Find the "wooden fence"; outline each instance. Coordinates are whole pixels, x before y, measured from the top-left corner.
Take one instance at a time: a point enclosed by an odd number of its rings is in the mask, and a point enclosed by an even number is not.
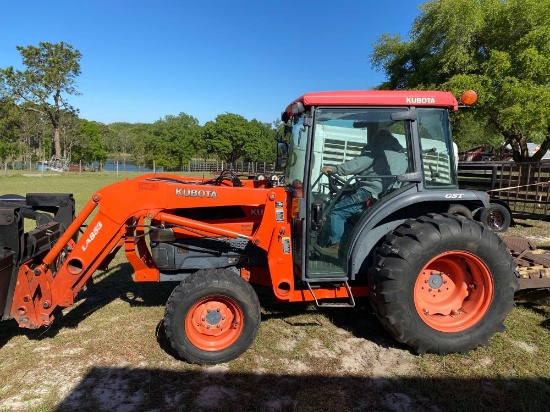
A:
[[[550,219],[550,161],[544,161],[537,163],[518,163],[506,161],[483,161],[479,162],[460,162],[458,169],[458,180],[460,188],[485,191],[498,198],[507,202],[515,217],[522,218]]]

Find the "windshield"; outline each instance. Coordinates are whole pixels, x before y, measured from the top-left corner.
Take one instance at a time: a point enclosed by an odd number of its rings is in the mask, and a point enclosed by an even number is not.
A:
[[[457,188],[456,159],[455,149],[452,143],[449,120],[448,111],[444,109],[418,109],[418,128],[422,153],[422,168],[424,176],[424,186],[427,189],[444,188]]]
[[[392,120],[392,113],[403,111],[405,108],[319,108],[316,113],[315,123],[314,154],[312,161],[312,177],[319,176],[312,188],[315,193],[327,189],[328,177],[318,175],[322,166],[333,166],[342,174],[361,180],[361,185],[368,189],[371,194],[377,198],[387,189],[391,181],[396,180],[390,178],[386,181],[372,175],[396,175],[404,173],[409,169],[410,151],[408,122]],[[385,145],[393,141],[395,145],[394,149],[403,155],[396,159],[399,163],[399,167],[389,168],[388,159],[383,162],[380,158],[377,162],[384,163],[387,167],[383,167],[377,163],[376,173],[370,168],[363,168],[352,173],[350,171],[356,163],[362,163],[361,152],[370,150],[369,145],[374,144],[375,136],[387,132]]]

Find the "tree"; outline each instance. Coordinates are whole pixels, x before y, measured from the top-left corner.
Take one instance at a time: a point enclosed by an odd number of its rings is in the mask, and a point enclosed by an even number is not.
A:
[[[26,165],[28,160],[29,167],[31,167],[33,162],[35,162],[44,158],[45,150],[45,143],[46,137],[49,142],[52,133],[51,126],[48,121],[44,121],[39,114],[29,111],[23,111],[17,107],[15,114],[16,113],[21,132],[20,140],[23,147],[22,154],[22,162]]]
[[[217,116],[215,120],[206,123],[203,128],[205,140],[206,151],[211,154],[216,154],[221,159],[230,162],[235,162],[243,157],[245,143],[247,139],[248,127],[248,122],[243,116],[230,113],[226,113]]]
[[[134,138],[134,144],[132,150],[132,158],[138,167],[145,166],[152,166],[154,161],[156,161],[156,154],[154,144],[153,125],[144,123],[134,124],[130,132]]]
[[[18,154],[21,148],[19,142],[21,134],[21,123],[16,114],[16,106],[8,99],[4,98],[0,100],[0,159],[5,162],[8,157],[11,157],[13,161],[16,154]]]
[[[110,131],[107,143],[107,149],[116,156],[120,156],[123,163],[124,170],[126,170],[126,161],[130,154],[133,150],[137,137],[133,132],[134,126],[132,123],[119,122],[107,125]]]
[[[72,152],[75,147],[87,145],[86,138],[81,132],[82,119],[79,119],[75,113],[71,112],[61,111],[60,116],[60,122],[59,126],[60,130],[60,141],[62,149],[62,157],[69,160],[72,160]]]
[[[276,155],[277,132],[268,124],[260,122],[254,119],[248,123],[249,132],[244,147],[244,160],[248,161],[265,162],[271,162],[275,161]]]
[[[276,131],[268,124],[262,123],[254,119],[250,121],[239,115],[230,113],[227,113],[217,116],[214,122],[208,122],[203,126],[204,142],[206,151],[211,154],[215,154],[221,159],[230,162],[236,162],[237,160],[256,161],[273,161],[276,151]]]
[[[95,161],[99,162],[101,168],[102,163],[107,159],[107,152],[104,150],[103,145],[104,136],[108,131],[107,127],[100,123],[81,119],[78,132],[81,144],[72,148],[72,157],[74,161],[83,161],[87,163]]]
[[[80,66],[79,61],[82,56],[80,52],[68,44],[63,42],[56,44],[40,42],[38,47],[32,46],[25,47],[16,46],[23,59],[23,64],[27,67],[24,71],[16,70],[11,66],[0,70],[0,84],[6,95],[11,97],[22,109],[39,113],[48,118],[53,128],[55,153],[56,157],[61,158],[60,123],[61,109],[71,113],[76,111],[65,99],[64,95],[78,95],[75,79],[80,73]]]
[[[478,92],[479,100],[474,109],[458,117],[457,122],[468,120],[481,124],[480,132],[492,137],[497,131],[510,144],[516,161],[539,161],[550,146],[550,17],[550,0],[433,0],[420,5],[421,12],[414,22],[407,41],[396,35],[384,34],[375,42],[371,60],[374,68],[384,71],[388,80],[379,87],[385,89],[428,89],[449,90],[457,94],[471,88]],[[530,158],[527,146],[529,141],[542,144],[540,149]]]
[[[197,119],[184,113],[180,113],[178,116],[168,115],[164,118],[154,123],[154,135],[161,140],[157,143],[157,148],[164,152],[166,156],[164,167],[175,169],[182,170],[183,164],[189,161],[200,150],[200,127]]]

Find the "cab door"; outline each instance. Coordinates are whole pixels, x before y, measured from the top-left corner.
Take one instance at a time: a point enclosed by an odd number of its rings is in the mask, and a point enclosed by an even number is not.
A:
[[[315,110],[308,144],[311,156],[304,156],[308,166],[305,171],[305,197],[307,217],[304,221],[305,226],[300,229],[305,238],[300,244],[301,248],[295,258],[301,259],[305,274],[304,279],[340,279],[346,277],[348,247],[354,227],[359,221],[364,220],[373,204],[382,201],[383,197],[392,189],[398,175],[412,170],[412,156],[407,156],[410,151],[410,125],[405,121],[395,121],[391,119],[392,113],[406,110],[406,108],[362,108],[322,107]],[[378,150],[374,156],[369,147],[375,137],[382,134],[388,142],[392,142],[392,150]],[[334,170],[351,172],[346,174],[342,173],[325,174],[320,171],[323,166],[331,166]],[[369,163],[365,159],[368,154],[377,158],[369,168],[365,166]]]

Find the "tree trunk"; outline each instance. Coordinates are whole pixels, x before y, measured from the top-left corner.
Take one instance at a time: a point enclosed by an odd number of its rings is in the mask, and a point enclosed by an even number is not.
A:
[[[547,133],[546,133],[544,141],[541,144],[539,148],[533,155],[530,161],[537,162],[541,161],[543,157],[546,153],[550,147],[550,124],[547,129]]]
[[[54,130],[54,140],[55,156],[60,159],[61,159],[61,151],[60,138],[59,127],[55,127]]]

